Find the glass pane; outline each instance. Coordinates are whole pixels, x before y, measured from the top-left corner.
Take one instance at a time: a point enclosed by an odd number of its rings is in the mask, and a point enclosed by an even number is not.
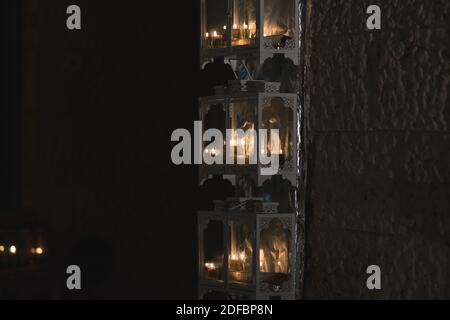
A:
[[[240,46],[254,44],[257,36],[257,25],[256,21],[257,13],[257,2],[254,0],[233,0],[233,10],[232,33],[232,46]]]
[[[225,254],[224,247],[224,225],[222,221],[216,221],[212,220],[214,221],[210,221],[207,227],[204,231],[203,238],[203,248],[204,258],[203,265],[205,278],[208,280],[223,281],[224,255]]]
[[[211,129],[216,129],[221,131],[224,137],[226,137],[226,115],[223,104],[213,105],[209,106],[209,109],[204,117],[204,131]],[[213,153],[217,155],[221,150],[203,150],[208,153]],[[203,142],[204,149],[212,142],[207,142]]]
[[[292,109],[285,106],[284,100],[280,97],[275,97],[270,100],[270,104],[263,109],[262,116],[262,122],[261,127],[268,130],[267,149],[269,155],[279,155],[280,159],[280,164],[283,165],[286,160],[292,160],[294,146],[292,136],[294,134],[293,129],[294,114]],[[278,129],[278,136],[272,137],[277,133],[270,131],[273,129]],[[275,143],[271,143],[273,139]]]
[[[251,283],[253,276],[253,253],[252,230],[249,224],[231,220],[229,228],[229,249],[230,247],[229,256],[229,278],[231,282],[240,283]]]
[[[205,28],[204,30],[205,34],[203,35],[204,39],[204,46],[207,48],[223,48],[227,46],[227,24],[228,0],[205,0],[205,11],[204,24]]]
[[[272,273],[274,278],[274,279],[279,278],[281,282],[286,281],[285,277],[280,277],[275,274],[290,274],[291,270],[290,260],[291,248],[291,231],[285,228],[282,221],[278,218],[274,218],[268,224],[267,228],[261,230],[260,239],[260,246],[259,251],[260,259],[260,272],[265,273]]]
[[[231,127],[233,134],[233,138],[230,143],[233,151],[238,160],[247,160],[255,155],[257,139],[249,130],[256,130],[256,119],[255,104],[252,99],[245,101],[237,101],[230,104]]]
[[[288,39],[283,39],[284,37],[293,38],[295,31],[295,0],[265,0],[264,5],[264,32],[263,30],[264,37],[272,38],[274,46],[283,46],[283,42]]]

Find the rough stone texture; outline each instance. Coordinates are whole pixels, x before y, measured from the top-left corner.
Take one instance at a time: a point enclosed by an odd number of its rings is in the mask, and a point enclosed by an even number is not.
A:
[[[450,60],[448,47],[450,2],[446,0],[388,0],[384,1],[348,0],[308,0],[307,5],[306,42],[306,120],[308,147],[307,253],[305,281],[305,298],[450,298],[450,110],[448,97]],[[366,288],[366,267],[375,264],[382,268],[382,291],[372,292]],[[366,7],[376,3],[382,8],[382,30],[370,31],[366,29]]]

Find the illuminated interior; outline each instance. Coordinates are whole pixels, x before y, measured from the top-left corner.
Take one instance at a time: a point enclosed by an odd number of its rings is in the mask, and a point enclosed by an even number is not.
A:
[[[276,97],[270,101],[270,105],[264,108],[262,112],[262,118],[261,129],[268,129],[268,151],[270,155],[279,155],[284,160],[292,160],[294,147],[291,136],[295,133],[292,132],[294,117],[292,109],[286,107],[282,98]],[[278,134],[272,129],[278,129]],[[273,138],[271,135],[279,135]],[[279,162],[283,164],[283,161]]]
[[[233,151],[238,160],[243,160],[248,161],[253,156],[256,151],[257,144],[257,140],[254,135],[250,134],[242,135],[238,134],[237,130],[242,130],[244,133],[251,129],[256,130],[256,117],[255,104],[248,100],[242,101],[232,103],[229,109],[233,111],[230,116],[231,123],[231,127],[233,134],[233,138],[230,143]]]
[[[212,49],[226,48],[230,46],[228,42],[231,37],[231,47],[246,46],[256,44],[256,40],[261,37],[259,31],[263,37],[269,38],[273,38],[274,48],[284,47],[280,37],[293,38],[295,33],[295,5],[296,1],[292,0],[264,0],[264,8],[259,9],[263,12],[263,16],[264,20],[259,27],[258,7],[262,3],[258,0],[230,0],[230,5],[228,0],[205,0],[204,35],[203,33],[204,47]],[[228,5],[232,6],[228,17]]]
[[[224,233],[224,225],[222,221],[217,221],[213,220],[209,222],[207,227],[204,231],[203,251],[204,255],[204,259],[203,263],[204,273],[205,280],[220,281],[220,282],[224,281],[223,277],[224,257],[225,252]]]
[[[262,230],[260,236],[261,238],[259,252],[259,256],[260,272],[265,273],[272,273],[289,274],[291,269],[290,263],[291,231],[285,228],[281,220],[277,218],[275,218],[270,221],[268,228]]]
[[[253,274],[253,253],[252,230],[249,224],[237,221],[231,221],[229,224],[229,277],[232,282],[241,283],[251,283]]]
[[[232,46],[238,46],[249,45],[254,43],[257,36],[257,0],[233,0],[233,12],[232,35]]]
[[[295,28],[295,1],[289,0],[264,0],[264,29],[263,33],[265,37],[278,36],[282,35],[290,37],[293,37]]]
[[[204,23],[205,23],[204,46],[207,48],[220,48],[227,47],[228,17],[227,18],[228,4],[228,0],[205,0],[205,17]]]
[[[207,113],[204,117],[204,131],[211,129],[216,129],[221,131],[223,136],[226,137],[226,130],[225,126],[226,122],[226,114],[224,110],[224,106],[221,104],[217,104],[213,105],[210,105]],[[203,142],[203,149],[204,153],[213,157],[220,156],[221,151],[214,148],[209,149],[208,146],[211,142]]]

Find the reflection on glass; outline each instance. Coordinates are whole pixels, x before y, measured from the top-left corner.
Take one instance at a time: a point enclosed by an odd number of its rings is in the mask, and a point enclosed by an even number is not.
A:
[[[262,114],[262,128],[268,130],[267,148],[269,155],[279,155],[281,165],[285,160],[289,160],[292,158],[293,148],[291,136],[293,134],[292,130],[293,126],[293,110],[285,106],[285,103],[283,99],[279,97],[275,97],[270,101],[270,105],[264,108]],[[272,129],[278,129],[278,134],[274,131]],[[274,138],[273,135],[277,135]]]
[[[295,0],[265,0],[264,5],[264,37],[275,37],[280,36],[293,37],[295,28]]]
[[[204,39],[204,46],[207,48],[223,48],[227,46],[227,24],[228,0],[206,0],[205,3],[205,34],[203,35]]]
[[[204,239],[203,243],[204,261],[203,260],[204,275],[207,280],[223,281],[224,253],[224,225],[222,221],[216,221],[212,220],[214,221],[210,221],[207,227],[204,231]]]
[[[255,155],[256,137],[248,130],[255,130],[256,117],[255,106],[251,101],[243,101],[239,102],[231,103],[231,127],[233,134],[231,142],[230,141],[232,153],[233,151],[238,160],[244,160],[246,161],[250,158]]]
[[[284,228],[282,221],[277,218],[275,218],[270,221],[268,228],[261,231],[261,238],[259,251],[260,257],[259,261],[260,265],[260,271],[263,273],[273,273],[290,274],[290,252],[291,242],[290,244],[291,234],[290,230]]]
[[[249,283],[252,281],[253,259],[253,255],[252,234],[250,226],[245,223],[235,221],[231,221],[229,228],[229,246],[230,250],[229,261],[229,274],[231,281],[241,283]]]
[[[204,117],[204,130],[206,131],[210,129],[216,129],[221,131],[223,136],[226,137],[226,115],[222,104],[218,104],[216,105],[211,105],[207,113]],[[205,154],[209,154],[214,157],[214,156],[218,155],[220,151],[212,149],[210,150],[206,148],[211,142],[203,142],[203,146]]]
[[[232,46],[238,46],[249,45],[255,43],[257,28],[256,20],[257,4],[256,0],[233,0],[233,11],[232,34]]]

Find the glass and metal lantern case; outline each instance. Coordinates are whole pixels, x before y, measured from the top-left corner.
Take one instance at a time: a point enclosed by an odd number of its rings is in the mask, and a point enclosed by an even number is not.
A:
[[[279,93],[279,83],[273,83],[253,81],[231,81],[232,85],[223,92],[218,92],[213,96],[200,98],[199,114],[203,125],[203,134],[209,129],[220,130],[225,138],[223,148],[211,148],[209,143],[203,142],[203,155],[213,155],[221,159],[222,164],[202,164],[199,169],[200,183],[212,175],[249,175],[255,184],[261,186],[274,175],[281,175],[295,186],[297,177],[297,121],[298,117],[297,106],[297,94]],[[262,156],[272,156],[277,157],[278,171],[271,175],[262,174],[262,170],[265,166]],[[226,162],[227,157],[231,152],[234,162],[231,164]],[[261,130],[266,132],[265,138],[260,134]],[[247,134],[254,131],[255,135]]]
[[[202,34],[201,40],[202,56],[203,62],[217,56],[236,56],[256,53],[259,58],[261,64],[275,53],[283,54],[297,65],[299,64],[299,0],[201,0]]]
[[[293,214],[264,213],[254,208],[248,208],[243,211],[230,211],[226,209],[209,212],[200,212],[198,217],[199,221],[199,297],[205,300],[210,292],[222,293],[224,298],[231,299],[279,299],[286,300],[295,298],[294,282],[295,256],[294,244],[295,226],[295,219]],[[232,203],[244,199],[230,199]]]

